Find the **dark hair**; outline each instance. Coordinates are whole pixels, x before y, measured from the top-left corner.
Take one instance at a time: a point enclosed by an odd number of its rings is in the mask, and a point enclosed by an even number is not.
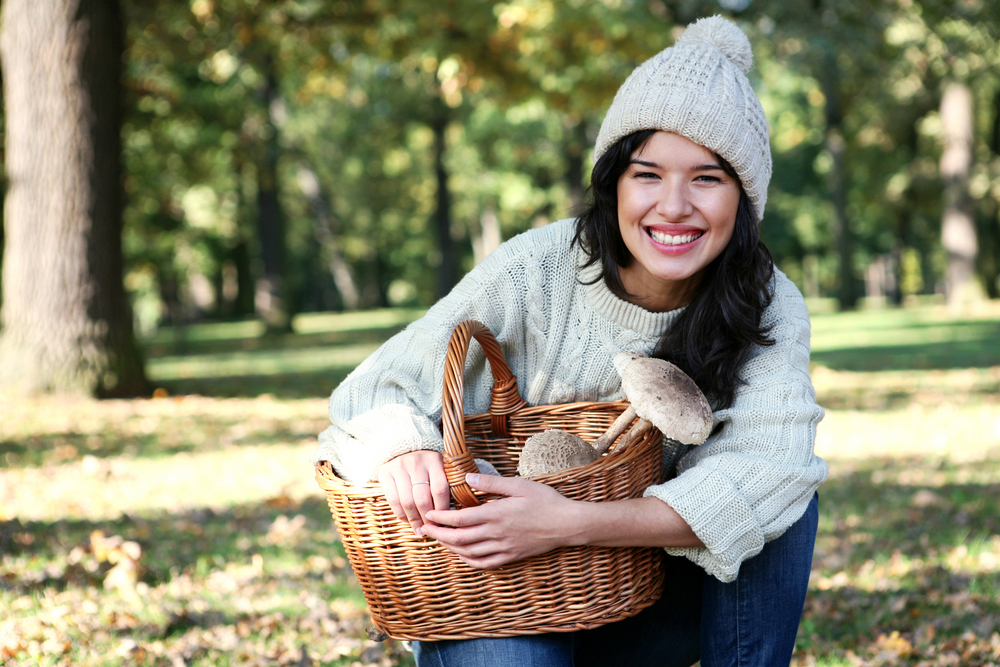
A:
[[[741,381],[739,375],[754,345],[767,346],[775,343],[768,335],[770,328],[761,325],[762,314],[771,302],[770,284],[774,273],[773,259],[760,238],[756,213],[741,183],[741,194],[732,238],[720,255],[708,266],[691,302],[662,335],[654,355],[677,365],[693,379],[716,409],[729,408]],[[578,217],[574,244],[579,244],[588,258],[583,267],[599,264],[602,271],[591,283],[603,280],[609,289],[622,299],[629,296],[618,272],[634,260],[621,236],[617,213],[617,188],[620,177],[627,169],[635,150],[644,146],[657,130],[641,130],[620,139],[599,158],[594,167],[587,202]],[[728,162],[716,155],[725,172],[739,181],[738,175]]]

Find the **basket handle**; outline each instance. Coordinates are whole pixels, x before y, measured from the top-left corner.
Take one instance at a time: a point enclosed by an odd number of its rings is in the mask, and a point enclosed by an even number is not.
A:
[[[442,431],[444,442],[444,465],[452,495],[458,505],[467,508],[482,503],[465,481],[465,474],[479,471],[466,445],[464,426],[464,369],[469,346],[473,337],[479,342],[489,362],[494,382],[489,412],[494,434],[507,437],[507,416],[527,405],[519,395],[516,378],[510,369],[492,332],[480,322],[469,320],[460,323],[454,330],[449,341],[445,362],[443,386]]]

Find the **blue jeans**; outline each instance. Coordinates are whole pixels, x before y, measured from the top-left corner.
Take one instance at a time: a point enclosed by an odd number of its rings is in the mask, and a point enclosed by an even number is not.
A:
[[[743,563],[736,581],[724,584],[683,558],[668,556],[665,592],[660,601],[631,618],[586,631],[513,637],[412,643],[418,667],[689,667],[700,659],[702,667],[738,667],[789,665],[805,600],[818,521],[818,497],[814,496],[804,516],[780,537],[766,544],[760,554]]]

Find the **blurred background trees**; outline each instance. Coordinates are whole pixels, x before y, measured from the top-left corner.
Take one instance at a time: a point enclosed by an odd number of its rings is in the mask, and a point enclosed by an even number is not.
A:
[[[751,74],[771,123],[774,176],[762,232],[780,267],[813,299],[827,298],[840,309],[933,296],[957,301],[1000,295],[1000,56],[997,0],[811,0],[798,4],[770,0],[601,0],[592,2],[447,0],[281,0],[123,0],[124,43],[121,141],[123,278],[138,333],[202,319],[260,318],[271,332],[287,331],[296,312],[429,305],[503,240],[530,227],[573,214],[587,186],[592,146],[604,111],[618,86],[636,65],[671,43],[684,25],[701,16],[722,13],[739,22],[754,43],[756,67]],[[30,223],[15,203],[16,183],[7,189],[2,336],[10,336],[25,272],[13,230]],[[6,174],[17,164],[16,150],[31,152],[43,128],[18,129],[14,54],[4,49]],[[105,0],[37,0],[65,12],[116,4]],[[3,32],[15,31],[21,3],[4,1]],[[113,269],[114,243],[101,240]]]

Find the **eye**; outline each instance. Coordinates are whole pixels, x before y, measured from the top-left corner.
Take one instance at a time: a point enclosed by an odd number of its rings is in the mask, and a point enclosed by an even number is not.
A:
[[[716,183],[720,183],[723,181],[720,177],[708,174],[700,174],[694,179],[698,182],[715,184]]]

